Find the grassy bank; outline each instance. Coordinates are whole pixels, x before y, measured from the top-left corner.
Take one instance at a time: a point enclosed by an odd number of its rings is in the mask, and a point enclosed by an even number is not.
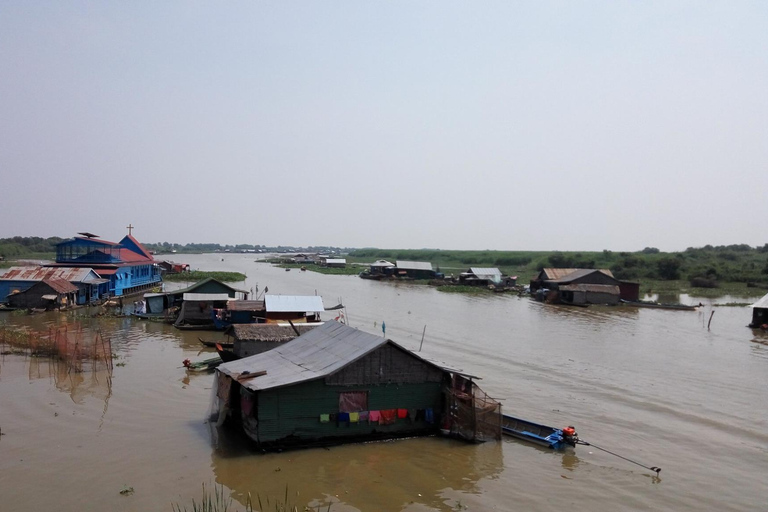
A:
[[[377,259],[385,259],[392,262],[399,260],[428,261],[436,268],[447,275],[456,274],[471,267],[498,267],[505,275],[517,275],[519,284],[527,284],[544,267],[575,268],[609,268],[617,279],[639,282],[643,293],[686,293],[697,296],[710,297],[726,295],[751,296],[761,295],[768,291],[768,244],[759,248],[742,245],[690,248],[682,252],[666,253],[654,248],[633,252],[617,252],[606,250],[598,252],[524,251],[488,251],[415,250],[365,249],[351,251],[347,256],[347,262],[369,263]],[[692,286],[693,281],[705,287]],[[756,287],[747,287],[750,282]]]
[[[175,274],[167,274],[162,278],[166,281],[175,282],[196,282],[208,278],[213,278],[223,282],[240,282],[246,280],[246,275],[242,273],[236,272],[210,271],[192,271]]]

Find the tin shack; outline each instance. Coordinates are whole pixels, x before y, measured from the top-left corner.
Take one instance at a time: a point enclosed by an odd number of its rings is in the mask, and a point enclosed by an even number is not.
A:
[[[752,321],[749,326],[753,328],[761,328],[768,329],[768,294],[767,294],[761,298],[761,299],[751,306],[753,314],[752,317]]]
[[[220,365],[217,369],[213,410],[218,411],[212,419],[221,424],[226,421],[239,427],[262,449],[331,444],[440,433],[451,434],[470,441],[499,440],[501,433],[501,405],[478,388],[471,377],[441,367],[422,358],[388,339],[331,321],[269,351]]]
[[[29,288],[23,291],[9,295],[8,300],[9,306],[14,308],[31,309],[45,309],[47,310],[71,306],[75,305],[78,292],[78,287],[63,279],[57,278],[48,278],[37,282]]]

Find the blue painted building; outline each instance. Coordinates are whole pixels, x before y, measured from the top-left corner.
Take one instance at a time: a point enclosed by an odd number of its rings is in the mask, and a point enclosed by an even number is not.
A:
[[[108,295],[117,297],[142,291],[159,285],[162,281],[161,270],[152,256],[130,233],[117,243],[100,239],[90,233],[79,233],[78,237],[57,244],[56,263],[49,266],[86,267],[92,268],[101,278],[109,280]]]
[[[26,291],[34,285],[44,280],[54,279],[67,281],[79,288],[74,301],[80,305],[98,301],[104,296],[109,294],[109,280],[101,278],[94,270],[88,267],[61,267],[19,266],[9,268],[4,272],[0,271],[0,303],[9,301],[8,297],[12,294]]]

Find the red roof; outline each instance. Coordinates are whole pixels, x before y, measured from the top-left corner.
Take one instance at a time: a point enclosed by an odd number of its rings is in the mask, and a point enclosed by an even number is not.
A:
[[[125,248],[120,249],[120,259],[124,262],[129,263],[138,262],[142,262],[149,263],[152,259],[147,257]]]
[[[150,253],[144,248],[142,244],[131,235],[130,234],[126,236],[131,241],[136,244],[137,248],[140,249],[139,254],[143,256],[147,259],[152,260],[154,259]]]

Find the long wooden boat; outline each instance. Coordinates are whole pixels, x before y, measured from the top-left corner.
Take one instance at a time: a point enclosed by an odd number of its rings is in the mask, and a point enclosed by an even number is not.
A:
[[[216,348],[217,343],[223,348],[227,348],[231,349],[234,345],[234,342],[214,341],[208,341],[198,337],[198,339],[202,345],[211,348]]]
[[[538,445],[555,449],[562,449],[568,446],[575,446],[578,440],[578,435],[573,427],[567,427],[560,429],[535,423],[508,415],[502,415],[502,433],[506,435],[527,441]]]
[[[217,344],[216,349],[219,356],[223,362],[227,362],[234,361],[240,359],[240,356],[237,355],[231,350],[224,349],[221,344]]]

